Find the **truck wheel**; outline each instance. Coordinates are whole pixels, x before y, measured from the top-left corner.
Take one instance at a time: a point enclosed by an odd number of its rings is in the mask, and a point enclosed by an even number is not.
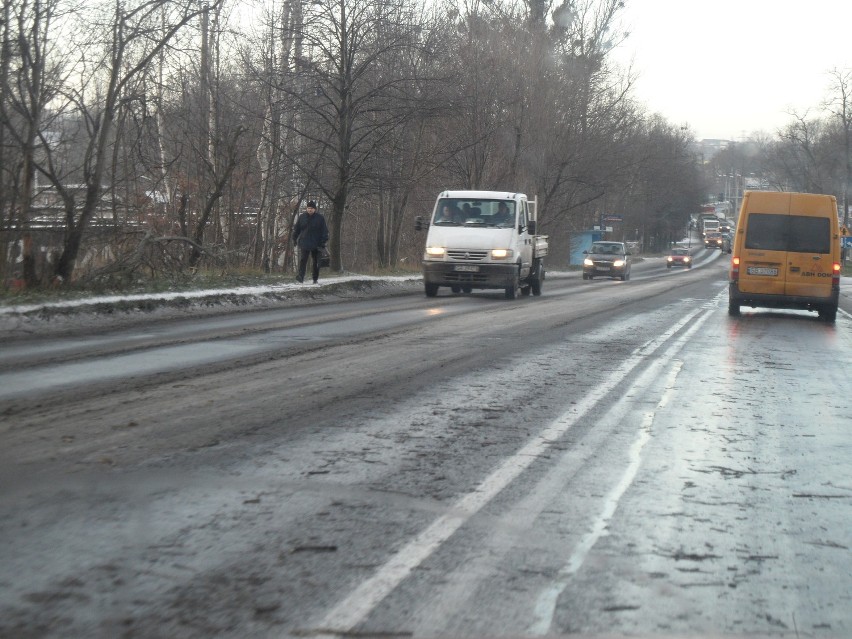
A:
[[[461,287],[458,285],[452,285],[451,287],[451,291],[455,294],[457,294],[461,292]]]
[[[533,296],[540,296],[542,292],[542,288],[545,277],[545,268],[542,260],[538,260],[535,275],[531,282],[531,288]]]
[[[428,297],[435,297],[437,296],[439,285],[430,283],[425,283],[425,295]]]
[[[471,285],[466,285],[462,286],[462,292],[466,294],[470,294],[471,293],[473,289]]]
[[[505,299],[517,299],[520,285],[520,264],[518,264],[516,272],[513,279],[513,284],[505,288]]]
[[[529,296],[531,292],[531,286],[529,285],[525,285],[527,286],[523,286],[520,288],[520,292],[522,296]]]

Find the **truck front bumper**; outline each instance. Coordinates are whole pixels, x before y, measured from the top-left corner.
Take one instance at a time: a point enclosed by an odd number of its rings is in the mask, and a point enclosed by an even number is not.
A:
[[[513,285],[518,274],[518,265],[513,263],[499,264],[485,263],[469,264],[465,263],[431,262],[423,261],[424,283],[442,286],[468,286],[472,288],[487,289],[505,288]]]

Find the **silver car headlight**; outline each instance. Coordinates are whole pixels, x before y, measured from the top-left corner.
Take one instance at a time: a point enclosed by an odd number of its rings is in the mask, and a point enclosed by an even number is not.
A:
[[[625,260],[616,260],[613,262],[613,266],[617,268],[619,267],[623,267],[625,264]]]
[[[583,263],[585,267],[586,266],[593,266],[594,264],[593,260],[589,258],[585,258]]]

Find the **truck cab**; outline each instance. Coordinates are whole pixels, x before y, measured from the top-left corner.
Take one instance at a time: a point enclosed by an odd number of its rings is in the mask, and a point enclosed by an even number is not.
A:
[[[422,265],[426,295],[434,298],[441,286],[450,288],[454,293],[468,293],[475,289],[503,289],[507,298],[514,299],[518,293],[540,295],[544,276],[544,256],[547,252],[547,237],[536,235],[536,213],[534,203],[530,202],[525,194],[513,192],[457,190],[440,192],[430,217]],[[421,228],[425,225],[423,219],[419,218],[416,226]]]

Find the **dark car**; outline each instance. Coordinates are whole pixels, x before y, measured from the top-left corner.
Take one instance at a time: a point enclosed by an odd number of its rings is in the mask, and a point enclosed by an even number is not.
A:
[[[591,280],[597,275],[619,278],[623,281],[629,279],[632,263],[631,254],[627,249],[626,244],[622,242],[602,241],[593,242],[589,250],[584,251],[585,257],[583,265],[583,280]]]
[[[689,250],[685,248],[673,248],[666,259],[667,268],[671,268],[674,266],[679,266],[688,268],[692,268],[692,259]]]
[[[721,248],[723,252],[731,254],[732,250],[733,238],[733,234],[729,232],[730,233],[723,233],[723,242]]]

